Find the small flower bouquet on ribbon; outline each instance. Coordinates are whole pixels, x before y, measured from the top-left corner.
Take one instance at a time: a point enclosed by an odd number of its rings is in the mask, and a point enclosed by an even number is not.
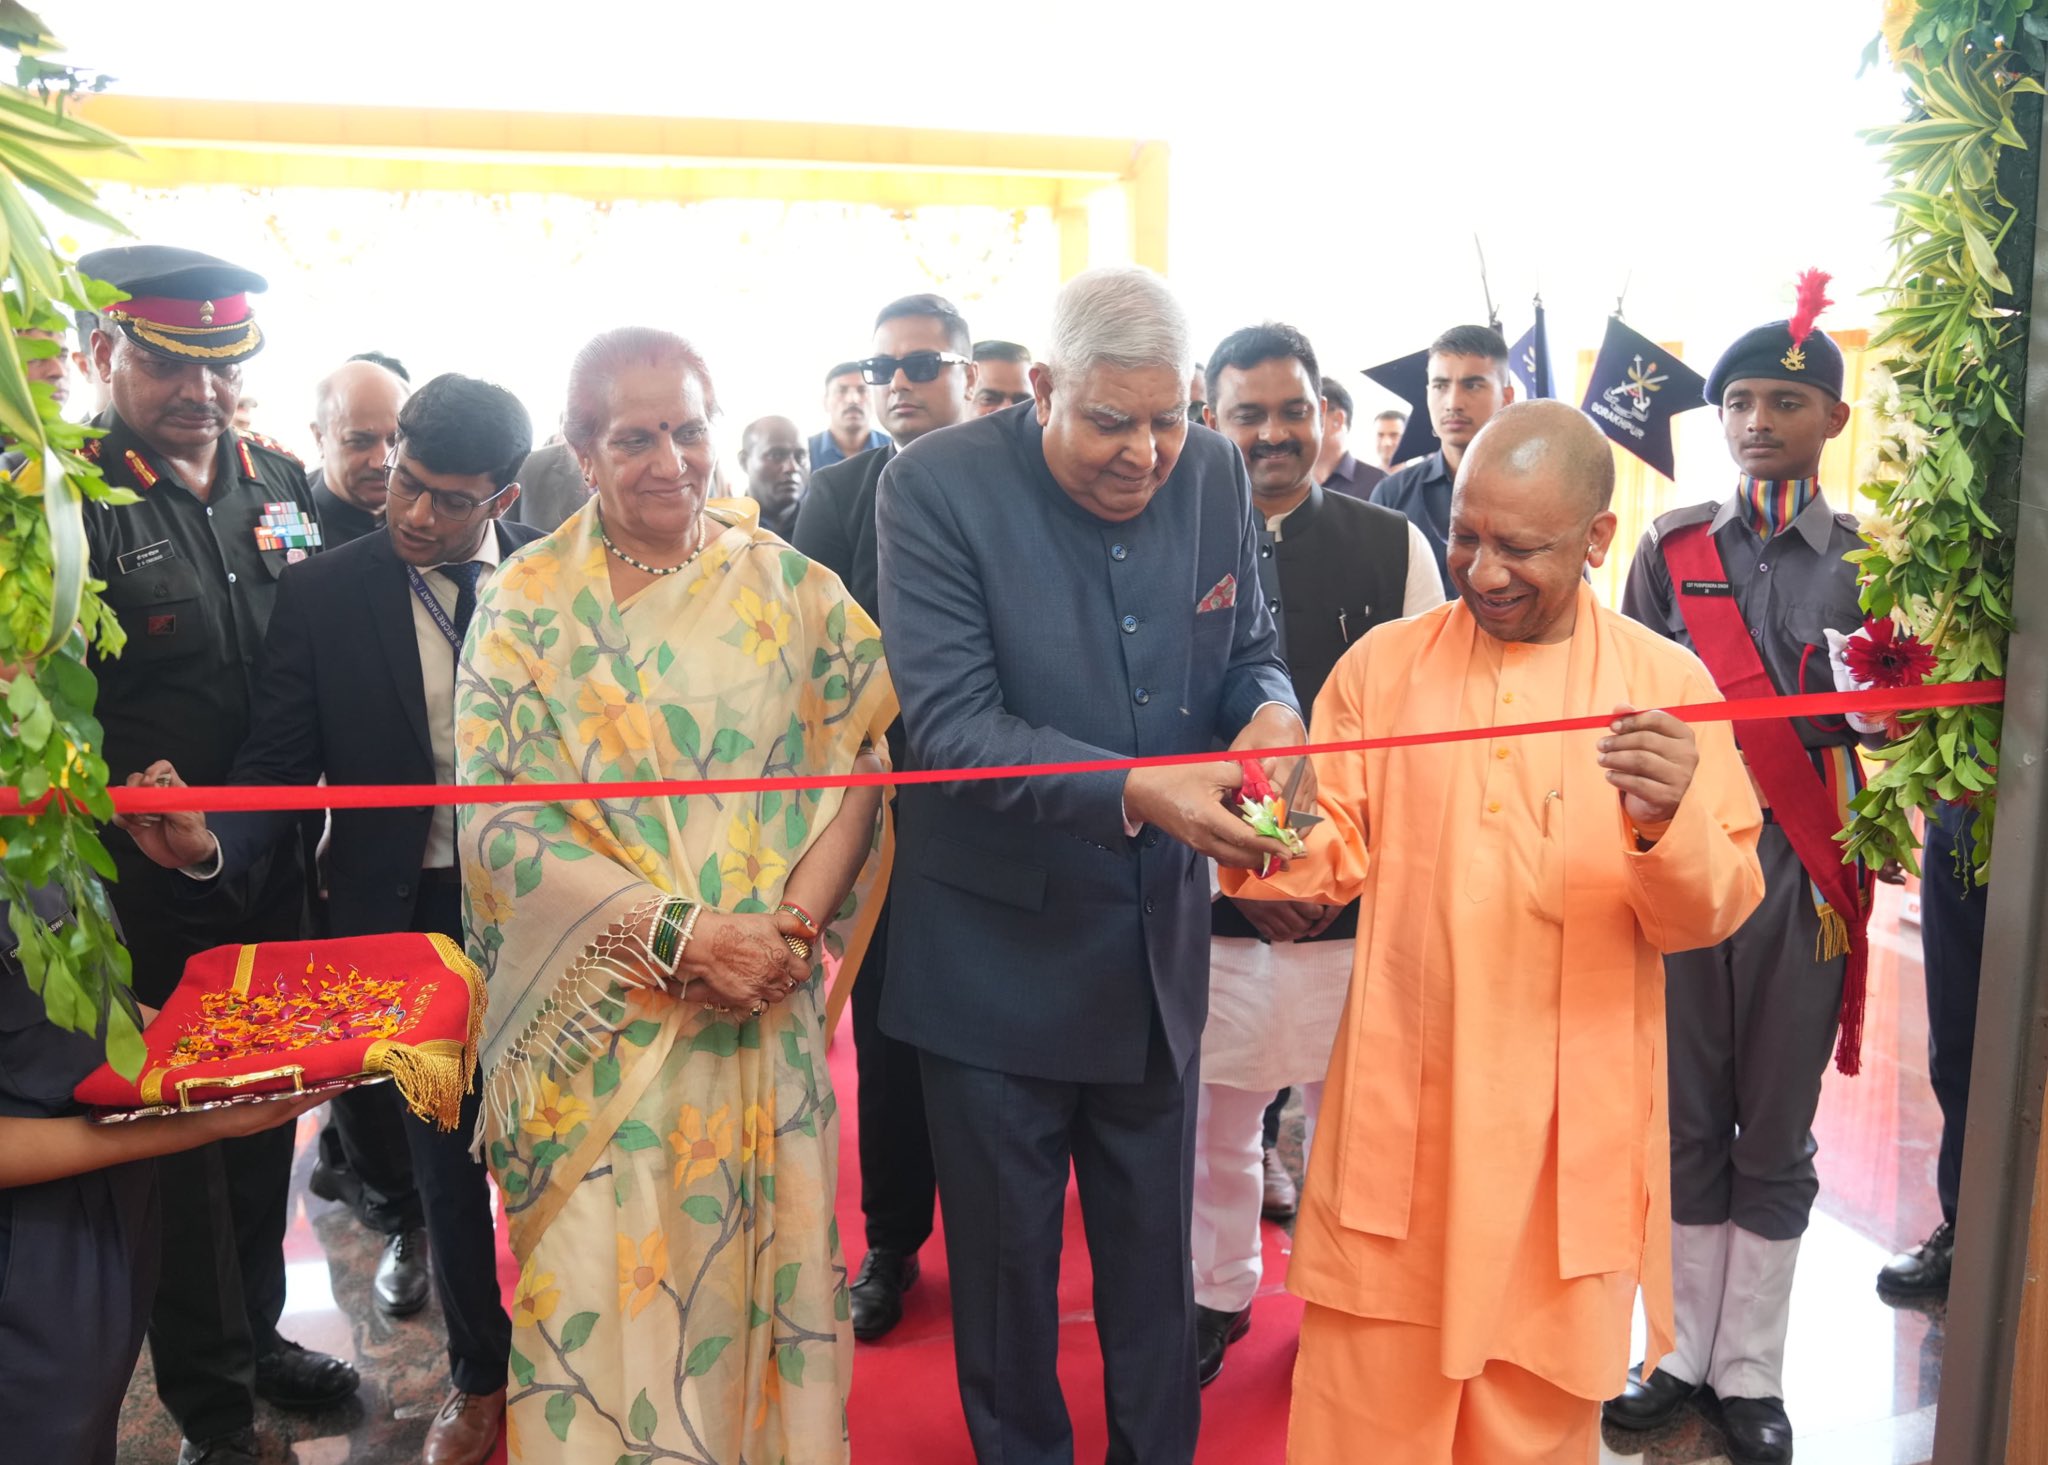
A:
[[[1306,854],[1306,847],[1298,833],[1289,826],[1288,802],[1275,790],[1260,761],[1254,757],[1240,760],[1244,778],[1239,791],[1238,814],[1255,833],[1278,841],[1287,848],[1291,856],[1298,857]],[[1260,873],[1262,878],[1268,877],[1280,867],[1282,860],[1277,856],[1269,858]]]
[[[189,960],[179,985],[143,1034],[146,1055],[139,1079],[130,1081],[105,1064],[79,1084],[73,1095],[101,1122],[326,1092],[391,1078],[415,1113],[452,1130],[474,1070],[485,1001],[482,975],[453,940],[433,933],[216,947]]]

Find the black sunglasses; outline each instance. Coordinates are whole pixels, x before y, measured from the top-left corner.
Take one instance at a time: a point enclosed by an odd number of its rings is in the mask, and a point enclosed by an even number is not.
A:
[[[883,355],[872,356],[858,363],[863,382],[875,386],[885,386],[891,383],[899,369],[911,383],[924,384],[935,380],[946,366],[968,364],[968,358],[952,352],[926,350],[899,357]]]

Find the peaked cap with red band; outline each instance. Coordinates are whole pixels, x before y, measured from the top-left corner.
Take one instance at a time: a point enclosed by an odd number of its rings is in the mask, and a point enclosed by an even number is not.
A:
[[[172,360],[226,366],[245,360],[259,351],[264,341],[249,302],[250,294],[265,291],[268,282],[257,273],[197,251],[170,246],[138,245],[104,249],[83,255],[77,262],[80,273],[120,287],[129,297],[100,311],[103,320],[119,327],[137,346]]]
[[[1761,379],[1801,382],[1820,387],[1839,399],[1842,395],[1845,367],[1841,351],[1825,333],[1815,328],[1817,317],[1831,302],[1824,293],[1832,277],[1812,268],[1799,276],[1793,317],[1754,328],[1736,340],[1719,359],[1708,377],[1704,395],[1709,406],[1721,407],[1730,382]]]

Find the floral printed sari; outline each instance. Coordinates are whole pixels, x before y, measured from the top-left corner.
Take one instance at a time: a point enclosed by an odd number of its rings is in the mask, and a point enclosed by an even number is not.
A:
[[[847,1277],[835,1220],[837,1106],[824,1063],[823,949],[808,983],[756,1019],[678,1001],[651,987],[618,953],[654,903],[676,894],[729,914],[773,910],[788,874],[841,807],[842,791],[472,805],[460,820],[469,950],[490,978],[481,1143],[505,1201],[520,1275],[506,1425],[518,1461],[683,1461],[706,1465],[795,1465],[847,1459],[845,1404],[851,1361]],[[864,742],[879,748],[897,709],[875,627],[833,575],[754,526],[751,503],[714,505],[716,535],[693,566],[614,603],[593,504],[515,557],[485,587],[457,685],[459,780],[479,784],[846,773]],[[841,955],[841,987],[856,968],[875,904],[864,896],[887,862],[881,837],[853,894],[820,945]]]

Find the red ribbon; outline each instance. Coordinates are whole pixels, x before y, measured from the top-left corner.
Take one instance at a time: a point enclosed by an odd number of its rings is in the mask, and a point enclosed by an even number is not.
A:
[[[599,800],[958,782],[1186,765],[1220,761],[1217,751],[1180,754],[982,768],[770,778],[693,779],[451,786],[323,785],[308,787],[261,785],[168,788],[116,787],[109,790],[117,812],[130,815],[184,812],[297,811]],[[1879,714],[2001,702],[2005,685],[2001,679],[1853,692],[1814,693],[1684,705],[1663,709],[1689,723],[1864,713]],[[1400,747],[1607,728],[1615,719],[1612,713],[1523,724],[1468,728],[1257,750],[1261,758],[1358,752]],[[0,816],[41,811],[48,798],[24,808],[15,789],[0,787]]]

